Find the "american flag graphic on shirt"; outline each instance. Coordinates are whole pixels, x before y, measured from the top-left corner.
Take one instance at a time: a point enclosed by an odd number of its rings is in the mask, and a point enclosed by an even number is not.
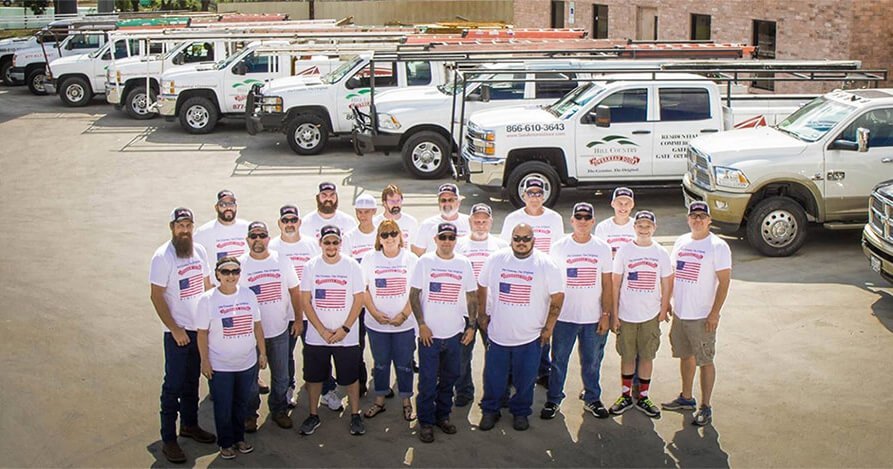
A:
[[[627,279],[627,287],[631,289],[647,290],[651,290],[655,289],[657,276],[656,272],[646,271],[634,271],[628,272]]]
[[[499,282],[499,293],[498,298],[500,302],[517,305],[525,305],[530,304],[531,296],[531,286],[523,284],[516,284],[504,282]]]
[[[290,255],[289,259],[292,263],[296,274],[299,280],[302,278],[305,263],[311,258],[309,256],[299,255]]]
[[[429,301],[450,304],[456,304],[458,301],[459,295],[461,288],[461,284],[442,282],[429,282],[429,293],[427,298]]]
[[[676,274],[675,279],[690,282],[698,282],[701,266],[700,262],[686,261],[678,260],[676,266]]]
[[[567,287],[592,287],[596,285],[598,268],[596,267],[569,267],[566,269],[567,277]]]
[[[281,282],[277,281],[253,285],[248,288],[255,293],[258,303],[276,302],[282,299],[281,290],[282,292]]]
[[[247,315],[242,315],[222,318],[223,334],[223,338],[228,338],[237,337],[253,333],[253,316],[249,314]]]
[[[534,248],[535,248],[545,253],[549,253],[551,245],[551,237],[544,235],[537,235],[534,240]]]
[[[218,241],[216,244],[216,257],[218,260],[224,257],[238,257],[245,253],[245,241],[241,240],[227,240],[225,241]]]
[[[487,259],[491,254],[489,251],[474,251],[466,254],[472,265],[473,272],[476,279],[478,278],[484,264]]]
[[[376,295],[381,297],[394,296],[400,296],[406,293],[406,279],[397,277],[398,278],[376,278],[375,281]]]
[[[179,299],[184,300],[196,296],[204,291],[203,279],[201,273],[198,273],[189,277],[179,280],[179,288],[180,292]]]
[[[325,309],[342,309],[346,307],[346,298],[347,294],[346,290],[341,289],[321,288],[316,288],[314,295],[314,307]]]

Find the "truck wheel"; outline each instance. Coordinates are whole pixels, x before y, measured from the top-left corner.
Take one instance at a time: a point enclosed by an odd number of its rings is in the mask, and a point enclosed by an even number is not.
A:
[[[27,85],[31,93],[35,95],[42,96],[48,94],[45,88],[46,75],[45,70],[46,69],[38,68],[33,70],[27,75],[26,80]]]
[[[0,77],[6,86],[12,86],[16,84],[11,76],[12,62],[11,58],[8,58],[0,61]]]
[[[422,131],[414,134],[403,144],[402,157],[405,168],[413,177],[420,179],[434,179],[444,177],[449,170],[450,147],[445,137],[435,131]]]
[[[179,120],[181,127],[189,133],[194,134],[205,134],[211,132],[215,127],[218,120],[219,114],[215,105],[210,99],[202,96],[194,96],[186,100],[181,107],[179,113]]]
[[[794,254],[805,242],[807,222],[806,214],[803,208],[795,201],[789,198],[777,196],[765,199],[757,204],[749,216],[747,222],[746,237],[748,241],[757,251],[766,256],[773,257],[785,257]]]
[[[293,152],[299,155],[314,155],[322,152],[327,142],[328,136],[328,129],[325,120],[318,115],[306,113],[297,115],[288,125],[286,131],[286,135],[288,143]]]
[[[560,179],[556,170],[550,165],[541,161],[528,161],[513,169],[509,175],[506,188],[508,192],[508,196],[510,201],[515,208],[522,208],[525,204],[522,198],[525,182],[532,177],[539,177],[545,181],[544,196],[544,205],[548,207],[553,207],[559,198],[561,185]]]
[[[92,90],[89,83],[84,79],[80,77],[65,78],[60,84],[59,93],[60,98],[63,104],[69,107],[82,107],[88,105],[93,96]]]
[[[150,119],[154,118],[157,114],[156,112],[150,112],[147,110],[149,99],[154,102],[156,100],[157,94],[154,89],[150,89],[148,98],[145,87],[137,87],[130,90],[125,97],[124,109],[127,115],[133,119],[142,120]]]

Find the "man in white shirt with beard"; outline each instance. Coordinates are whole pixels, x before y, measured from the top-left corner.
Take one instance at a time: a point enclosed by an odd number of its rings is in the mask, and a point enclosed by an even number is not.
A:
[[[402,210],[404,199],[403,195],[399,187],[394,184],[390,184],[381,192],[381,198],[383,210],[382,214],[376,215],[373,219],[373,223],[376,229],[383,220],[392,220],[398,224],[402,233],[404,245],[408,247],[406,250],[411,251],[411,243],[417,233],[419,225],[417,219]]]
[[[439,186],[438,191],[438,203],[440,210],[440,214],[426,219],[420,226],[412,245],[411,251],[419,256],[437,249],[433,239],[437,234],[437,228],[442,223],[450,223],[456,226],[458,238],[465,236],[470,232],[469,215],[459,213],[461,202],[458,187],[451,183],[446,183]]]
[[[316,196],[317,210],[303,218],[301,226],[301,234],[313,240],[318,240],[321,227],[328,225],[332,225],[338,227],[341,232],[345,233],[355,227],[356,221],[349,215],[342,211],[338,210],[339,200],[336,184],[329,182],[324,182],[318,185],[318,193]]]
[[[228,190],[221,190],[217,195],[217,203],[215,204],[216,218],[204,224],[196,230],[194,240],[204,248],[208,256],[209,269],[214,270],[218,259],[225,257],[239,257],[247,251],[247,244],[245,240],[245,235],[248,225],[246,220],[236,218],[237,214],[237,201],[233,192]],[[212,283],[217,284],[216,278],[211,276]]]

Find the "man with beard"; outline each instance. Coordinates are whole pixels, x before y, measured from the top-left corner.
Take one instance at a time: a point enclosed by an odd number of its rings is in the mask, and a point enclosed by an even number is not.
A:
[[[165,372],[160,400],[161,434],[163,445],[162,452],[171,463],[182,463],[187,459],[177,440],[177,417],[180,417],[180,436],[189,437],[201,443],[212,443],[216,441],[216,436],[198,427],[198,395],[201,360],[197,345],[197,331],[195,324],[198,301],[203,292],[211,288],[210,270],[205,249],[200,245],[193,243],[194,216],[188,208],[176,208],[170,215],[171,240],[165,243],[156,250],[151,261],[149,278],[151,286],[150,297],[156,312],[165,327],[164,340]]]
[[[249,225],[247,239],[250,251],[239,259],[242,273],[240,277],[239,285],[255,294],[260,310],[268,362],[272,379],[268,403],[272,419],[280,428],[287,429],[292,427],[293,423],[287,412],[288,366],[289,334],[289,303],[294,311],[300,303],[298,278],[291,263],[277,253],[268,251],[269,235],[266,224],[256,220]],[[257,429],[257,411],[261,404],[259,394],[253,393],[249,403],[249,412],[245,424],[245,431],[251,432]]]
[[[399,187],[393,184],[389,184],[381,193],[381,198],[383,209],[383,213],[373,218],[373,224],[377,228],[383,220],[391,220],[397,223],[402,231],[403,241],[405,246],[409,246],[415,235],[418,230],[418,221],[411,215],[402,211],[403,199],[403,195]]]
[[[356,223],[353,217],[337,209],[339,202],[336,185],[329,182],[324,182],[318,185],[318,193],[316,196],[317,210],[305,217],[301,225],[301,235],[309,238],[313,240],[319,240],[319,234],[322,227],[326,225],[332,225],[338,227],[341,232],[345,233],[355,227]]]
[[[311,258],[319,254],[319,249],[316,242],[300,235],[301,218],[299,208],[293,205],[285,205],[280,208],[280,217],[278,223],[281,235],[270,242],[269,249],[276,252],[283,258],[289,260],[300,282],[304,267]],[[289,355],[288,362],[289,386],[286,395],[289,407],[295,407],[297,403],[295,394],[296,390],[294,351],[298,337],[302,337],[306,328],[306,322],[299,302],[293,305],[289,302]]]
[[[491,307],[483,312],[482,327],[487,327],[490,344],[486,352],[484,375],[484,395],[481,404],[483,415],[478,428],[483,431],[492,430],[500,417],[500,408],[510,374],[516,391],[509,401],[509,408],[514,417],[512,426],[517,432],[529,429],[528,417],[532,412],[532,407],[537,368],[543,345],[549,342],[564,300],[563,276],[557,266],[546,254],[534,249],[535,237],[532,226],[521,223],[512,230],[511,249],[500,250],[490,256],[483,266],[479,279],[479,298],[487,298],[488,293],[492,294]]]
[[[421,224],[411,247],[412,252],[418,256],[436,250],[435,240],[438,226],[443,223],[450,223],[456,226],[458,238],[465,236],[470,232],[469,215],[459,213],[461,201],[458,188],[455,184],[446,183],[439,186],[438,191],[438,203],[440,210],[440,215],[434,216],[427,219]]]
[[[246,249],[245,233],[249,222],[236,218],[237,212],[237,202],[234,193],[228,190],[221,190],[217,195],[217,202],[215,206],[217,218],[206,223],[197,229],[195,233],[195,241],[203,246],[208,255],[209,270],[213,270],[217,260],[224,257],[238,257],[245,253]],[[212,276],[211,281],[216,285],[217,279]]]

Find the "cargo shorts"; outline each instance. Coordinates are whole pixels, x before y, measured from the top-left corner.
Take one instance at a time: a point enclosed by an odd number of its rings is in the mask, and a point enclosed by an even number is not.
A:
[[[658,316],[656,316],[650,320],[640,323],[632,323],[621,320],[620,330],[617,334],[616,349],[622,358],[635,359],[638,355],[639,359],[652,360],[655,358],[660,345],[660,338],[661,332]]]
[[[716,332],[706,332],[706,318],[692,320],[680,319],[674,316],[671,327],[670,340],[673,358],[685,358],[694,356],[697,366],[709,365],[713,363],[715,352]]]

